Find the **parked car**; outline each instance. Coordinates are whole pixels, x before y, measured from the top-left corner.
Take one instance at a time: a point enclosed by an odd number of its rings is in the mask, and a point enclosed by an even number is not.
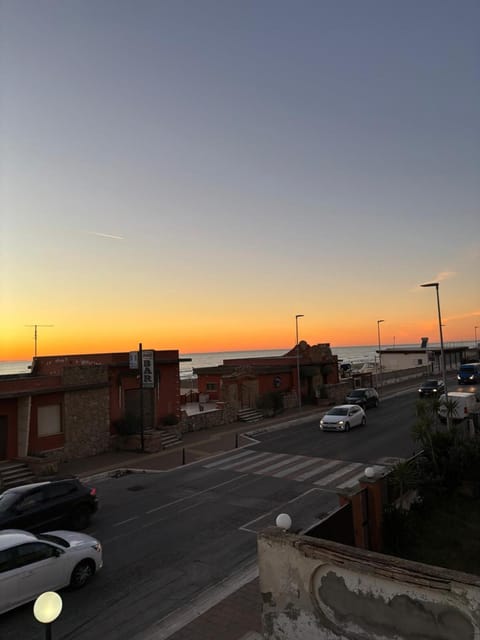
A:
[[[71,528],[80,530],[88,527],[92,514],[98,510],[98,501],[96,489],[85,485],[75,478],[55,480],[24,485],[9,489],[0,494],[0,529],[11,528],[38,531],[60,526],[67,526]]]
[[[355,404],[345,404],[343,405],[336,406],[327,411],[320,421],[320,429],[323,431],[343,431],[348,432],[351,427],[360,426],[364,426],[366,423],[366,416],[363,408]]]
[[[102,547],[99,541],[92,537],[82,533],[59,530],[37,535],[30,532],[14,529],[0,530],[0,614],[33,600],[45,591],[54,591],[67,586],[74,588],[82,588],[103,565]]]
[[[378,407],[379,403],[379,396],[376,390],[372,387],[367,387],[365,388],[358,388],[351,391],[346,397],[346,402],[350,404],[356,404],[360,406],[364,409],[370,407]]]
[[[419,397],[430,397],[435,396],[439,397],[444,391],[444,385],[443,380],[435,379],[429,379],[422,383],[418,390]]]

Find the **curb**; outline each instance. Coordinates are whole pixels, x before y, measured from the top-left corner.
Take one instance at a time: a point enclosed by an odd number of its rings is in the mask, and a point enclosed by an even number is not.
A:
[[[134,636],[131,640],[165,640],[237,591],[258,577],[259,572],[256,558],[254,562],[250,561],[234,574],[227,577],[219,583],[206,589],[197,596],[194,601],[175,610],[154,624],[139,636]]]

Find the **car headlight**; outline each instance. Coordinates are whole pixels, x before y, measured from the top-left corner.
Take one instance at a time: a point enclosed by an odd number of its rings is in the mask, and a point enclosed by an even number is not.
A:
[[[342,426],[343,424],[344,426],[344,422],[345,421],[342,420],[338,421],[338,425]]]

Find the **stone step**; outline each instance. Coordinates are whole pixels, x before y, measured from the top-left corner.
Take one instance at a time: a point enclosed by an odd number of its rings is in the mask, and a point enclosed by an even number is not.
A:
[[[165,449],[174,446],[178,444],[182,441],[181,435],[176,431],[168,431],[162,430],[161,432],[162,444],[162,448]]]
[[[30,469],[26,463],[16,462],[7,462],[3,463],[0,463],[0,487],[2,491],[13,487],[36,482],[37,480],[36,476],[32,473]]]
[[[240,421],[251,423],[259,421],[263,419],[263,415],[260,411],[253,409],[244,409],[237,412],[237,416]]]

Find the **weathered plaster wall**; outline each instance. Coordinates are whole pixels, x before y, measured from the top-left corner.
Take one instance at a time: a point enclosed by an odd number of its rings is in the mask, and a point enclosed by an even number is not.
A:
[[[268,640],[391,640],[480,640],[480,577],[412,562],[331,542],[283,532],[278,529],[269,529],[258,535],[258,553],[260,582],[263,604],[262,616],[264,637]]]

